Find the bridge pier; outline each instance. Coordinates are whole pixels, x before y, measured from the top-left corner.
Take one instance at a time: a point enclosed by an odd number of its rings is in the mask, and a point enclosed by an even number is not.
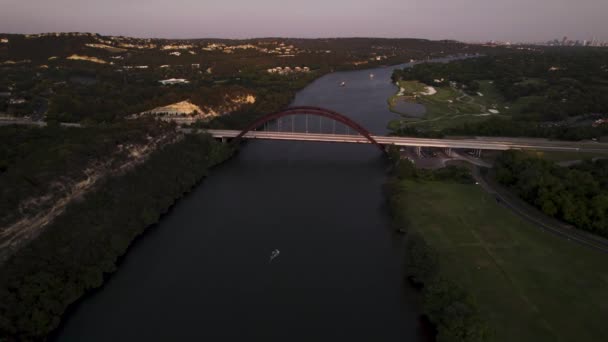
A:
[[[421,146],[416,146],[415,148],[415,152],[417,156],[417,157],[421,157],[422,153],[421,152]]]
[[[448,157],[452,157],[452,149],[450,148],[444,148],[444,152]]]
[[[481,149],[477,149],[475,152],[475,154],[477,158],[481,158],[482,152],[482,150]]]

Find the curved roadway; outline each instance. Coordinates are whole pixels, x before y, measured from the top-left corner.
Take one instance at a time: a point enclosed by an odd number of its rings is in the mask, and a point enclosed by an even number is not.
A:
[[[509,192],[509,191],[492,180],[485,177],[480,173],[480,168],[476,166],[473,170],[473,176],[482,188],[487,192],[494,195],[499,202],[519,216],[532,223],[542,229],[555,235],[608,254],[608,240],[585,232],[546,215]]]

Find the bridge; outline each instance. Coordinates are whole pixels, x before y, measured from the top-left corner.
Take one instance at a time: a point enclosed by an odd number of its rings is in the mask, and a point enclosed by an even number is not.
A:
[[[422,147],[443,148],[450,153],[450,149],[465,149],[474,150],[479,153],[483,150],[496,150],[501,151],[513,149],[518,150],[527,149],[541,151],[572,152],[591,152],[608,153],[608,144],[595,142],[575,142],[525,138],[492,138],[488,137],[469,139],[437,139],[373,135],[366,129],[349,118],[341,114],[327,109],[316,107],[292,107],[283,111],[266,115],[253,122],[242,131],[232,130],[207,130],[213,137],[224,140],[233,140],[238,143],[241,139],[304,141],[363,144],[373,144],[384,152],[387,146],[393,145],[416,148],[419,154]],[[329,132],[310,132],[311,125],[309,117],[327,118],[332,122],[329,126]],[[335,122],[346,126],[345,134],[337,134]],[[302,116],[306,119],[297,127],[294,117]],[[320,129],[323,121],[318,120]],[[285,118],[291,116],[291,121]],[[357,135],[350,134],[351,130]]]

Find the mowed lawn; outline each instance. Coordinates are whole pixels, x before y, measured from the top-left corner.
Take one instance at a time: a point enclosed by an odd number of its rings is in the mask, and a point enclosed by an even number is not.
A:
[[[406,211],[410,224],[409,229],[420,232],[425,238],[440,254],[441,272],[467,289],[473,294],[494,332],[494,341],[608,341],[608,255],[584,247],[545,232],[523,220],[498,204],[493,197],[484,192],[479,186],[440,182],[417,182],[408,180],[401,183],[405,190],[401,196],[402,210]]]
[[[391,111],[402,115],[406,118],[395,120],[389,124],[389,128],[394,129],[406,124],[425,130],[433,130],[437,131],[449,128],[460,127],[467,123],[476,123],[484,121],[493,116],[499,115],[506,118],[511,118],[507,113],[505,101],[491,81],[479,81],[483,96],[471,95],[466,95],[459,90],[445,84],[436,85],[432,86],[437,92],[433,95],[421,95],[414,99],[414,94],[425,91],[426,85],[417,81],[399,81],[398,85],[403,92],[402,96],[393,95],[388,101]],[[407,117],[408,113],[401,113],[396,106],[402,101],[423,104],[427,110],[423,119]],[[500,114],[491,114],[488,109],[498,109]]]

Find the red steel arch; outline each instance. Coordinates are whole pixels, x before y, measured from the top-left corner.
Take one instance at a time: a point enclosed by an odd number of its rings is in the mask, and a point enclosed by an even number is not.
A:
[[[258,119],[247,126],[240,134],[235,137],[235,142],[237,142],[246,134],[250,131],[262,126],[263,125],[268,122],[285,116],[294,115],[309,114],[328,118],[346,125],[356,131],[363,136],[373,144],[377,146],[382,152],[386,152],[383,146],[374,139],[369,131],[351,119],[337,112],[319,107],[305,106],[299,106],[297,107],[291,107],[279,112],[268,114]]]

